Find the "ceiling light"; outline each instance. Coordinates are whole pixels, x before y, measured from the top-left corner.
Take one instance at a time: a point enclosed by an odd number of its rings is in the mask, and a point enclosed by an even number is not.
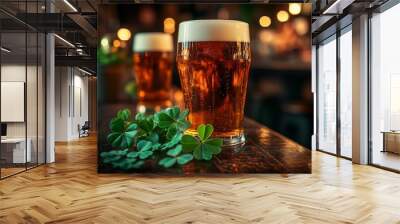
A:
[[[78,10],[67,0],[63,0],[65,4],[69,6],[74,12],[78,12]]]
[[[6,48],[2,47],[0,48],[2,52],[3,51],[7,53],[10,53],[12,51]]]
[[[62,37],[56,34],[53,35],[63,42],[69,46],[73,48],[75,48],[75,45],[68,41]]]
[[[78,71],[79,70],[84,73],[90,76],[93,74],[85,70],[78,67]]]

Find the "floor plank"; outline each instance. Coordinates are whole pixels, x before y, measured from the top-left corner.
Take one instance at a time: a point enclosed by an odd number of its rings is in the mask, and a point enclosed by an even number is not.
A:
[[[58,143],[56,147],[56,163],[40,167],[0,181],[0,223],[400,223],[400,175],[368,166],[354,165],[349,161],[318,152],[313,152],[312,174],[261,174],[229,176],[189,177],[159,177],[152,175],[97,174],[96,161],[96,138],[91,137],[68,143]]]

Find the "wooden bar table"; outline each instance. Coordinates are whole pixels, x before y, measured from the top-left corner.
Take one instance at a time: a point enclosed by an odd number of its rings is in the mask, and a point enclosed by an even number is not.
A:
[[[217,174],[222,173],[227,174],[250,173],[311,173],[311,151],[291,140],[251,119],[245,118],[244,125],[246,142],[243,146],[229,147],[223,147],[223,151],[210,161],[196,161],[188,164],[181,168],[171,169],[161,169],[157,166],[149,166],[141,170],[135,170],[132,172],[145,173],[160,173],[186,175],[211,174]],[[106,136],[109,131],[108,126],[108,122],[115,114],[119,109],[128,108],[135,112],[135,104],[114,104],[110,105],[103,105],[103,111],[99,114],[105,122],[100,122],[99,137],[99,150],[108,151],[111,147],[106,141]],[[105,164],[101,164],[100,159],[98,169],[100,173],[106,173],[123,172],[114,169]]]

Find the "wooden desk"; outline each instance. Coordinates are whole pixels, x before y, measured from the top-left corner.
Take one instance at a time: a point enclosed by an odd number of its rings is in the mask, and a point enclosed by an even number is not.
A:
[[[244,124],[246,139],[246,144],[242,147],[225,147],[221,153],[214,159],[210,162],[193,162],[186,165],[182,169],[160,170],[156,167],[148,167],[137,172],[154,173],[183,174],[184,175],[220,173],[311,173],[311,151],[306,148],[262,125],[251,119],[245,119]],[[120,108],[129,108],[134,112],[134,105],[124,105],[118,104],[104,106],[103,110],[98,114],[102,117],[102,121],[99,127],[98,137],[99,153],[103,150],[110,150],[111,146],[107,143],[106,138],[109,131],[108,122]],[[107,164],[103,164],[99,158],[98,165],[98,172],[105,173],[122,172],[112,168]]]

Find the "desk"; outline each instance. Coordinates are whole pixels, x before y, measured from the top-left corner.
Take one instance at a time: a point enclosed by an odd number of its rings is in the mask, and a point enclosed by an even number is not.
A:
[[[2,159],[6,159],[6,163],[15,163],[13,164],[20,163],[31,162],[31,148],[32,142],[30,138],[24,139],[26,138],[4,138],[6,139],[1,139],[2,153]],[[26,142],[28,143],[25,152],[25,148]]]
[[[390,152],[398,154],[400,154],[400,131],[386,131],[381,133],[383,133],[383,152]]]

